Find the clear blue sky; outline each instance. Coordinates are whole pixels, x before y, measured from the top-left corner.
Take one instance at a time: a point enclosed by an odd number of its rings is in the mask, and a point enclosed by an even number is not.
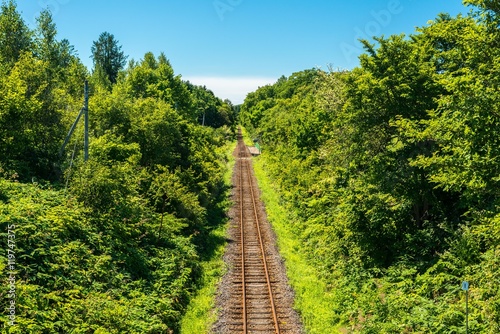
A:
[[[241,103],[247,93],[267,83],[272,83],[282,75],[288,76],[294,72],[315,67],[326,68],[331,65],[335,68],[351,69],[359,64],[357,57],[362,51],[357,38],[369,38],[374,35],[409,34],[414,32],[416,26],[423,26],[443,11],[454,15],[469,12],[459,0],[350,0],[346,1],[324,0],[162,0],[155,1],[121,0],[17,0],[19,10],[30,27],[35,27],[35,18],[41,10],[48,7],[52,12],[58,31],[58,39],[66,38],[74,46],[83,62],[90,69],[92,65],[90,54],[91,45],[103,31],[107,31],[114,35],[130,59],[140,60],[148,50],[158,56],[163,51],[171,63],[176,73],[196,84],[205,85],[223,99],[228,97],[235,103]]]

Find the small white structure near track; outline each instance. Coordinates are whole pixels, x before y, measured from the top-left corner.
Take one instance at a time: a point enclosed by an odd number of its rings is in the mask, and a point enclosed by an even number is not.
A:
[[[247,146],[247,147],[249,151],[252,156],[256,156],[261,154],[260,150],[256,147],[252,146]]]

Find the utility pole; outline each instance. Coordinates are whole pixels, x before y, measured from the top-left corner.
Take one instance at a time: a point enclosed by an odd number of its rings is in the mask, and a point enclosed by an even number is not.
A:
[[[88,112],[88,105],[89,95],[88,82],[89,81],[85,80],[84,89],[84,106],[80,111],[75,121],[72,125],[59,152],[59,156],[63,156],[64,150],[70,139],[82,115],[84,116],[84,161],[88,161],[89,152],[88,154],[89,149],[88,126],[89,121]]]
[[[84,89],[84,121],[84,161],[88,161],[89,153],[89,117],[88,113],[89,113],[88,109],[89,91],[88,86],[88,82],[89,81],[85,80]]]

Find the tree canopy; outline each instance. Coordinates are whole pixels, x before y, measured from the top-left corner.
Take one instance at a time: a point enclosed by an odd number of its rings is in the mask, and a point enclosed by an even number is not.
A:
[[[0,21],[0,60],[2,61],[2,65],[6,65],[10,67],[18,60],[22,53],[30,48],[32,44],[32,34],[20,15],[17,11],[15,0],[10,0],[7,2],[3,1],[1,6]]]
[[[102,71],[108,80],[113,84],[117,81],[119,71],[125,67],[127,57],[121,49],[123,48],[115,38],[114,35],[107,32],[102,32],[99,37],[98,40],[93,42],[91,49],[94,66],[94,71]]]

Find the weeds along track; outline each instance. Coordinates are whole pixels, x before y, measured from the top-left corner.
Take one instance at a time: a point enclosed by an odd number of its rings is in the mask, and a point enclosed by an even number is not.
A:
[[[283,266],[274,244],[274,239],[259,198],[259,192],[253,173],[251,157],[240,135],[238,139],[237,158],[234,181],[235,187],[234,197],[235,209],[233,216],[233,226],[230,267],[230,271],[226,280],[219,289],[225,297],[222,305],[223,315],[216,326],[215,333],[277,333],[281,334],[302,333],[298,317],[290,306],[293,302],[293,294],[287,284]]]

